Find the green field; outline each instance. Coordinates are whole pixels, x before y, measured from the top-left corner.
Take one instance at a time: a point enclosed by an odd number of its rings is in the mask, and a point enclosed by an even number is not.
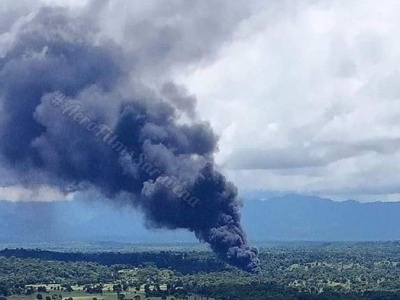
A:
[[[161,297],[146,297],[145,292],[145,285],[141,286],[139,291],[132,289],[119,293],[113,292],[113,284],[103,284],[103,293],[98,293],[88,294],[82,286],[71,286],[74,291],[68,292],[59,285],[57,284],[36,284],[34,285],[26,285],[27,288],[31,287],[36,290],[40,287],[46,287],[47,292],[40,293],[36,292],[31,295],[13,295],[6,298],[9,300],[38,300],[37,295],[42,294],[43,300],[50,299],[58,299],[67,300],[71,298],[74,300],[119,300],[123,299],[130,300],[140,300],[149,299],[153,300],[160,299],[164,299]],[[207,298],[195,295],[189,295],[185,297],[173,296],[167,297],[167,299],[179,299],[196,300],[205,299]],[[166,290],[166,286],[164,285],[159,286],[162,290]],[[150,290],[154,288],[154,286],[150,286]],[[213,298],[208,298],[209,300],[213,300]]]
[[[220,261],[209,251],[150,251],[128,253],[114,252],[87,253],[42,251],[38,250],[12,249],[0,251],[0,296],[5,296],[9,300],[36,300],[39,292],[45,300],[89,300],[168,299],[191,299],[252,300],[256,299],[287,300],[329,299],[342,300],[384,300],[400,299],[400,242],[386,242],[384,243],[298,243],[264,246],[260,251],[262,271],[257,274],[250,274],[227,265]]]

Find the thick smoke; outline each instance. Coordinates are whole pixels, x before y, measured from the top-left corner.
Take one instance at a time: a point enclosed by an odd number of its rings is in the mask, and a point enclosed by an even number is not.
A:
[[[169,81],[158,88],[151,89],[140,83],[140,78],[130,79],[135,70],[126,69],[127,65],[131,66],[122,49],[109,41],[98,40],[95,27],[77,17],[70,16],[63,9],[45,8],[15,29],[13,41],[0,61],[0,148],[3,164],[17,172],[22,183],[28,186],[43,184],[68,192],[90,188],[98,189],[109,199],[117,199],[125,201],[144,212],[148,226],[174,229],[183,228],[194,232],[198,239],[209,244],[218,256],[234,266],[253,272],[259,271],[259,262],[256,249],[250,247],[240,223],[240,207],[235,186],[229,182],[217,171],[213,160],[217,139],[208,123],[196,120],[194,97],[186,94],[185,89]]]

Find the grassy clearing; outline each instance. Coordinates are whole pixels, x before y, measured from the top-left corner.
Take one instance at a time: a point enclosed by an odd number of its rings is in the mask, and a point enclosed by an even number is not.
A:
[[[104,284],[103,293],[101,294],[89,294],[85,291],[83,286],[72,286],[73,290],[71,293],[61,289],[63,288],[57,284],[37,284],[35,285],[29,285],[26,287],[32,287],[36,289],[40,287],[46,287],[47,291],[46,293],[35,293],[31,295],[15,295],[7,297],[8,300],[37,300],[37,295],[40,294],[43,296],[43,300],[49,299],[66,300],[71,298],[74,300],[118,300],[118,294],[112,291],[113,284]],[[126,300],[159,300],[163,298],[159,297],[152,297],[146,298],[144,291],[144,284],[139,291],[132,289],[120,293],[124,295]],[[185,298],[176,298],[172,296],[167,297],[167,299],[180,299],[195,300],[206,299],[196,295],[192,295]],[[166,285],[161,285],[160,288],[162,289],[166,289]],[[208,298],[209,300],[213,300],[212,298]],[[60,299],[59,295],[63,296]],[[56,290],[59,288],[61,290]]]

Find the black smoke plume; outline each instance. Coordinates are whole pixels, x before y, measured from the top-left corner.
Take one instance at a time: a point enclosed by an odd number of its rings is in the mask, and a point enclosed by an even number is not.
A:
[[[233,265],[251,272],[259,272],[259,262],[256,249],[250,247],[240,222],[240,207],[235,186],[216,170],[213,160],[217,139],[208,123],[196,120],[194,109],[195,99],[170,81],[159,88],[150,89],[140,82],[140,78],[135,78],[135,63],[128,59],[121,48],[109,41],[103,41],[97,37],[95,27],[77,17],[70,16],[63,9],[43,8],[33,17],[15,29],[13,41],[0,61],[0,148],[3,165],[18,172],[20,182],[26,186],[49,185],[67,193],[88,188],[94,188],[102,192],[107,198],[125,201],[144,212],[148,226],[174,229],[183,228],[194,232],[198,239],[209,244],[219,257]]]

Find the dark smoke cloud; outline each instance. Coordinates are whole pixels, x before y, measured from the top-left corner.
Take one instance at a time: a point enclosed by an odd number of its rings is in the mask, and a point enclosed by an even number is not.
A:
[[[202,241],[208,243],[218,256],[233,265],[252,272],[259,271],[259,262],[256,249],[250,247],[240,222],[240,203],[237,198],[237,190],[216,168],[212,158],[217,146],[217,138],[208,123],[195,120],[195,98],[187,94],[184,88],[169,82],[157,90],[153,90],[135,81],[128,94],[127,82],[135,70],[128,70],[123,49],[110,42],[98,41],[96,25],[78,17],[71,17],[64,9],[44,8],[16,31],[12,46],[0,61],[0,150],[6,166],[19,174],[26,186],[45,184],[66,192],[94,187],[108,198],[123,200],[144,212],[149,227],[190,230]],[[79,122],[76,108],[93,126]],[[53,105],[60,95],[64,96],[62,105]],[[125,147],[130,154],[126,156],[126,151],[115,150],[120,146]],[[187,115],[187,121],[182,120],[182,115]],[[63,106],[68,103],[76,106]]]

